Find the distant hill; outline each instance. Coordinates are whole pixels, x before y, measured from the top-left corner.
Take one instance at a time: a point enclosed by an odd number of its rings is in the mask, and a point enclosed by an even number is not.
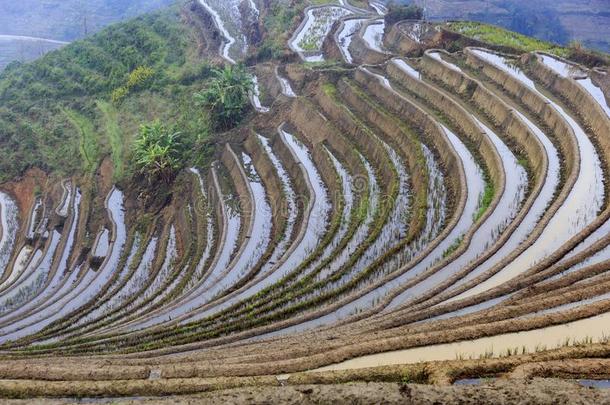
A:
[[[436,19],[465,19],[485,22],[495,24],[520,33],[562,44],[566,44],[573,40],[581,42],[586,47],[603,51],[610,52],[610,3],[606,0],[540,0],[534,1],[522,0],[414,0],[418,4],[426,6],[429,18]]]
[[[11,61],[29,61],[62,45],[42,40],[37,41],[27,38],[15,38],[20,36],[24,36],[63,41],[72,41],[98,31],[102,28],[114,22],[120,21],[172,3],[174,0],[93,0],[89,1],[79,0],[0,0],[0,71]]]

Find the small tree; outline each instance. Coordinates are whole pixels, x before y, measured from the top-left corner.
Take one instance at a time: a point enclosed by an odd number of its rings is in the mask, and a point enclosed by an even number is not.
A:
[[[181,152],[180,133],[169,130],[157,120],[148,124],[144,124],[140,126],[139,132],[134,144],[134,163],[139,173],[145,177],[151,185],[158,180],[162,180],[167,184],[171,183],[179,169],[182,167],[181,160]]]
[[[230,65],[221,70],[217,69],[213,70],[213,76],[208,85],[203,91],[194,94],[195,99],[198,104],[210,111],[212,120],[218,129],[229,129],[235,126],[241,120],[249,105],[249,94],[254,88],[252,77],[242,65]]]

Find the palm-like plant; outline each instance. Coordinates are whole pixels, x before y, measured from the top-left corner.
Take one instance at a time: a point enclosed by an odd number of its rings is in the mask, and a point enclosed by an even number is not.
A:
[[[219,69],[213,69],[213,77],[209,82],[208,86],[202,91],[194,95],[196,101],[199,105],[209,109],[216,120],[217,127],[224,129],[228,129],[236,125],[242,117],[249,105],[249,94],[253,91],[254,87],[253,81],[251,76],[242,65],[230,65],[221,70]]]
[[[180,159],[181,151],[180,133],[170,131],[157,120],[149,124],[141,125],[139,132],[134,144],[134,162],[139,172],[146,177],[150,184],[160,179],[169,184],[174,178],[176,173],[182,166]]]

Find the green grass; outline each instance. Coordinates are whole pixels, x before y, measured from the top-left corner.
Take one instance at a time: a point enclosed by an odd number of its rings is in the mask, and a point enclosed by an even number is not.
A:
[[[493,45],[507,47],[511,48],[518,52],[544,51],[555,55],[569,59],[590,67],[607,65],[610,61],[610,55],[603,52],[584,48],[578,42],[574,42],[567,46],[563,46],[524,35],[496,26],[479,22],[464,22],[452,22],[447,24],[448,28],[467,37],[475,39]]]
[[[456,239],[443,253],[443,259],[448,257],[456,251],[460,246],[463,240],[464,236],[462,235]]]
[[[129,143],[141,123],[159,119],[183,133],[190,152],[184,159],[187,163],[193,155],[203,156],[208,134],[205,120],[200,122],[200,114],[193,104],[192,94],[202,88],[209,73],[209,66],[200,60],[191,28],[181,22],[179,5],[109,27],[99,33],[84,40],[78,41],[28,64],[13,64],[0,73],[0,183],[18,177],[31,167],[38,167],[47,172],[65,175],[76,175],[82,172],[92,172],[106,154],[111,155],[117,181],[128,174]],[[136,84],[114,108],[108,104],[114,91],[129,84],[142,65],[155,72]],[[65,159],[80,153],[81,159]]]
[[[125,144],[126,140],[123,135],[118,122],[118,113],[115,107],[110,102],[99,100],[95,103],[102,115],[103,125],[109,145],[111,149],[111,155],[114,171],[113,175],[116,182],[122,180],[125,172],[125,149],[127,149]]]
[[[474,222],[476,222],[482,217],[489,207],[494,198],[495,190],[494,184],[490,181],[487,181],[485,185],[484,191],[480,197],[479,202],[479,206],[477,210],[474,215]]]
[[[511,47],[523,52],[538,51],[546,51],[560,56],[567,57],[569,53],[568,49],[559,45],[537,39],[514,32],[492,25],[476,22],[453,22],[449,24],[449,28],[468,37],[496,45]]]
[[[70,123],[78,132],[80,137],[79,150],[81,156],[82,166],[85,173],[91,174],[96,170],[99,160],[99,152],[98,137],[95,131],[93,123],[85,116],[75,111],[66,108],[63,112]]]
[[[299,2],[293,6],[289,7],[279,2],[272,4],[269,12],[264,21],[264,27],[267,34],[262,44],[258,47],[257,56],[258,61],[280,57],[287,48],[287,44],[289,37],[301,20],[304,10],[307,4],[304,2]]]

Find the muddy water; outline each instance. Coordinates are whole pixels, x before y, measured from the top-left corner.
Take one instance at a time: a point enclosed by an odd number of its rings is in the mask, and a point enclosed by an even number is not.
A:
[[[446,127],[442,126],[447,136],[460,158],[466,174],[467,190],[467,197],[464,210],[457,224],[446,239],[441,242],[429,255],[411,270],[391,282],[390,285],[397,286],[428,269],[445,256],[457,245],[461,243],[461,239],[474,223],[474,218],[479,206],[481,196],[485,187],[485,182],[483,178],[483,172],[468,149],[454,133]],[[420,294],[435,283],[443,280],[444,272],[438,272],[421,283],[406,290],[394,298],[383,311],[388,311],[398,306],[416,294]],[[450,263],[446,269],[451,272],[457,270]]]
[[[269,225],[272,221],[272,215],[266,192],[260,178],[253,165],[250,157],[246,154],[242,154],[243,164],[251,192],[253,221],[251,233],[246,241],[246,245],[238,260],[227,274],[207,292],[205,302],[199,301],[198,304],[203,304],[230,288],[249,272],[262,256],[269,244],[271,235],[271,228]]]
[[[585,89],[594,99],[600,106],[609,118],[610,116],[610,105],[601,88],[596,85],[592,82],[591,78],[577,80],[577,83],[584,87]]]
[[[368,178],[368,200],[366,216],[362,224],[358,226],[353,236],[344,249],[337,253],[333,261],[318,274],[316,280],[320,281],[337,271],[343,266],[357,248],[366,238],[379,202],[379,187],[372,168],[369,162],[359,155],[366,169]],[[348,201],[353,199],[353,191],[350,186],[352,179],[346,172],[341,174],[344,189],[343,191],[344,195],[349,196]],[[354,205],[350,203],[350,209]]]
[[[537,55],[542,59],[543,63],[562,76],[566,78],[574,78],[593,98],[600,106],[610,118],[610,106],[602,90],[592,82],[591,78],[577,66],[565,62],[544,54]]]
[[[5,313],[10,310],[18,307],[33,297],[45,283],[51,269],[53,258],[59,244],[62,235],[54,229],[50,235],[47,247],[43,254],[38,256],[37,260],[33,260],[23,274],[11,288],[4,291],[0,297],[0,313]]]
[[[385,30],[385,23],[383,19],[380,19],[368,25],[364,32],[363,37],[365,43],[369,48],[381,53],[385,53],[385,50],[383,48],[383,37]]]
[[[500,56],[479,50],[474,50],[475,53],[508,72],[543,97],[564,117],[566,121],[573,129],[576,136],[579,148],[581,164],[579,176],[564,204],[550,221],[536,242],[505,268],[487,280],[472,289],[462,294],[457,298],[468,297],[492,288],[517,276],[548,255],[558,248],[572,236],[583,229],[594,220],[603,202],[604,191],[603,174],[599,158],[592,143],[577,122],[558,105],[538,91],[534,83],[517,68],[511,66]]]
[[[241,300],[258,292],[278,279],[278,269],[280,269],[287,258],[295,253],[288,246],[292,236],[298,212],[296,205],[296,196],[289,176],[284,166],[271,147],[267,138],[257,135],[264,149],[275,168],[282,185],[283,190],[286,200],[286,206],[280,208],[287,217],[287,222],[284,234],[273,253],[271,258],[265,265],[261,271],[260,275],[246,288],[222,303],[198,312],[195,316],[202,318],[214,312],[217,312],[230,306]],[[140,328],[151,326],[158,323],[174,319],[196,309],[192,300],[181,303],[180,306],[164,312],[136,325]]]
[[[72,183],[68,180],[64,180],[61,184],[63,191],[62,200],[56,209],[56,213],[60,216],[65,217],[68,215],[68,211],[70,206],[70,204],[72,197]]]
[[[321,50],[324,39],[330,33],[333,23],[346,15],[350,14],[349,10],[343,7],[335,6],[323,6],[308,10],[306,14],[304,23],[299,31],[294,35],[289,44],[294,51],[299,53],[304,60],[311,62],[315,62],[324,60]]]
[[[277,80],[279,81],[281,86],[282,92],[283,95],[290,98],[294,98],[297,97],[297,96],[292,87],[288,79],[280,75],[277,67],[276,66],[275,72]]]
[[[435,249],[418,263],[414,268],[404,274],[355,300],[337,309],[330,313],[312,320],[268,334],[257,337],[259,339],[301,331],[333,323],[359,312],[370,308],[375,305],[389,292],[414,276],[419,274],[442,258],[444,252],[473,225],[473,215],[478,205],[478,198],[484,187],[482,172],[465,146],[449,129],[444,128],[451,143],[462,160],[463,166],[466,172],[468,195],[465,209],[453,230],[447,238],[437,245]],[[393,300],[394,306],[402,303],[410,294],[400,295]],[[434,175],[432,174],[431,178],[434,183]]]
[[[136,255],[140,248],[142,242],[142,238],[141,234],[137,233],[134,238],[130,253],[126,262],[125,266],[121,269],[121,273],[114,284],[104,296],[105,302],[91,311],[81,317],[76,323],[78,324],[82,324],[97,318],[105,312],[112,306],[111,303],[118,298],[117,297],[124,288],[124,285],[129,282],[129,273],[133,265]]]
[[[515,111],[532,132],[541,142],[545,150],[548,160],[548,166],[544,184],[534,203],[521,223],[513,233],[507,242],[492,256],[462,279],[456,283],[456,287],[468,281],[469,281],[488,270],[513,251],[532,233],[536,225],[551,202],[559,184],[560,174],[560,164],[558,151],[550,140],[543,131],[525,116],[516,110]]]
[[[542,59],[542,62],[554,71],[565,78],[578,77],[586,76],[588,74],[581,69],[577,66],[565,62],[545,54],[538,54],[538,58]]]
[[[108,283],[117,267],[126,238],[126,231],[124,218],[123,193],[115,188],[111,192],[107,200],[107,208],[109,217],[115,228],[113,234],[113,241],[110,255],[97,271],[89,270],[81,280],[75,279],[79,271],[73,271],[70,277],[64,285],[71,288],[67,293],[50,305],[46,306],[40,311],[22,320],[11,325],[12,333],[4,335],[0,340],[4,341],[12,340],[35,333],[43,328],[87,303],[100,292],[102,287]]]
[[[27,304],[20,307],[15,311],[11,312],[8,317],[0,317],[0,323],[33,309],[45,302],[53,295],[61,293],[66,281],[67,273],[69,269],[69,265],[68,261],[73,248],[74,240],[79,219],[81,195],[80,190],[76,188],[72,210],[74,217],[71,223],[66,244],[53,276],[48,285],[38,296]]]
[[[364,270],[370,265],[386,251],[398,244],[407,234],[408,219],[411,211],[411,191],[409,185],[409,178],[404,163],[399,155],[387,144],[380,139],[376,137],[375,138],[385,149],[398,177],[398,194],[392,202],[392,208],[386,222],[375,240],[365,251],[352,268],[335,283],[331,283],[327,285],[326,289],[336,288],[343,284],[348,282],[358,273]],[[380,201],[380,208],[384,208],[381,204],[387,203],[387,201]]]
[[[450,69],[458,72],[462,72],[462,71],[459,67],[454,64],[450,63],[446,61],[442,58],[442,53],[440,52],[436,52],[432,51],[434,52],[427,52],[428,55],[434,59],[449,67]]]
[[[176,241],[176,231],[174,225],[171,225],[168,241],[165,249],[163,262],[161,267],[148,287],[144,291],[139,293],[137,298],[134,302],[130,304],[129,308],[134,308],[138,306],[148,299],[158,294],[163,295],[163,291],[159,289],[168,282],[170,276],[175,268],[175,263],[178,255]],[[165,293],[171,292],[169,288],[164,289]]]
[[[13,250],[15,239],[18,228],[18,210],[16,205],[12,199],[6,194],[0,191],[0,278],[4,275],[5,271],[9,271],[8,266]]]
[[[209,201],[203,178],[200,172],[197,168],[190,168],[189,171],[195,175],[198,180],[201,192],[206,204],[205,209],[206,227],[206,244],[201,257],[198,262],[194,275],[187,285],[186,290],[190,290],[194,285],[194,284],[202,279],[206,270],[206,265],[211,256],[214,243],[214,224],[209,205]]]
[[[212,17],[217,27],[226,40],[221,46],[220,53],[227,61],[234,64],[236,60],[244,56],[247,51],[247,41],[245,37],[242,33],[241,20],[241,16],[238,7],[240,0],[199,0],[200,3]]]
[[[529,354],[545,348],[549,349],[562,346],[569,338],[570,342],[583,341],[588,338],[592,338],[596,341],[603,339],[610,333],[610,312],[590,318],[576,321],[561,325],[528,331],[511,333],[447,344],[442,344],[388,352],[360,357],[340,363],[317,369],[311,371],[325,371],[355,369],[388,365],[416,363],[422,361],[431,361],[454,360],[458,358],[470,358],[477,359],[484,354],[493,352],[494,356],[498,356],[516,348],[521,352],[524,347]]]
[[[136,294],[142,290],[145,284],[149,279],[149,274],[153,264],[158,243],[158,237],[152,237],[144,252],[141,260],[137,267],[129,279],[125,283],[112,297],[112,298],[85,318],[84,321],[90,321],[99,317],[106,313],[108,313],[117,308]],[[125,268],[127,271],[130,267],[129,263]]]
[[[32,257],[33,248],[27,245],[22,248],[20,252],[17,256],[13,267],[8,277],[0,285],[0,291],[2,291],[6,288],[13,284],[23,273],[27,267],[29,261]]]
[[[395,65],[403,71],[412,77],[417,79],[421,79],[421,75],[420,72],[415,69],[405,62],[404,60],[400,59],[392,59],[391,63]]]
[[[250,93],[251,102],[256,111],[260,113],[267,113],[271,110],[269,108],[262,105],[260,98],[260,91],[259,84],[257,76],[253,75],[251,77],[254,85],[253,89]]]
[[[508,224],[514,219],[524,198],[527,185],[527,175],[523,167],[518,164],[517,160],[513,154],[492,130],[473,117],[473,118],[487,134],[498,151],[502,160],[506,177],[505,189],[495,210],[481,225],[474,234],[467,250],[452,262],[426,280],[407,290],[400,297],[405,301],[410,294],[421,294],[447,279],[485,252],[489,247],[495,243]],[[389,307],[395,307],[398,303],[395,299]]]
[[[220,253],[217,260],[205,282],[196,288],[197,295],[206,290],[212,285],[218,282],[223,271],[227,269],[231,261],[231,257],[238,247],[237,244],[239,238],[239,234],[241,226],[241,213],[233,207],[233,196],[226,196],[221,196],[222,201],[221,208],[224,219],[224,239]],[[213,168],[213,177],[217,183],[217,177],[216,170]]]
[[[362,25],[368,19],[360,18],[357,19],[353,19],[345,20],[342,30],[337,34],[337,44],[343,56],[344,60],[348,63],[353,63],[353,58],[351,52],[349,51],[349,47],[353,39],[355,34],[356,36]]]
[[[43,207],[42,199],[39,196],[36,200],[30,216],[28,228],[26,235],[27,238],[32,239],[35,237],[36,230],[39,224],[42,219]]]

